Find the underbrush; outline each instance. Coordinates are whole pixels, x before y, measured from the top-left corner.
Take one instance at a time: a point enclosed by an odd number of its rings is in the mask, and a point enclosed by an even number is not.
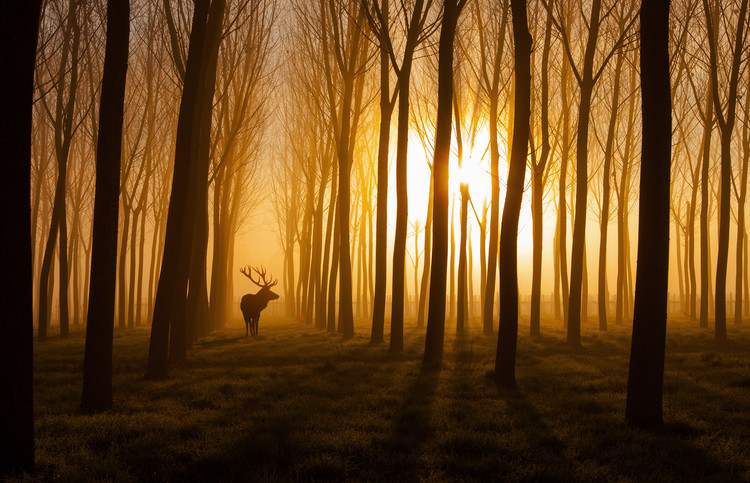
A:
[[[244,326],[230,326],[193,345],[184,364],[171,368],[169,380],[143,381],[150,332],[145,328],[116,333],[114,341],[114,409],[95,416],[79,414],[84,334],[76,331],[69,340],[52,340],[35,346],[36,480],[236,480],[240,481],[467,480],[658,480],[750,480],[750,331],[746,326],[730,327],[728,347],[715,348],[712,333],[684,321],[670,321],[664,381],[665,430],[656,434],[628,429],[623,420],[631,327],[613,325],[608,332],[597,332],[593,322],[584,327],[583,350],[567,348],[560,321],[543,321],[543,338],[534,341],[528,337],[528,323],[520,325],[517,367],[517,390],[497,389],[485,376],[494,366],[496,338],[481,335],[480,321],[473,321],[469,334],[456,336],[449,326],[442,371],[421,372],[424,331],[407,322],[404,353],[388,354],[386,346],[369,347],[369,321],[358,321],[356,336],[348,341],[296,321],[264,319],[259,338],[244,338]]]

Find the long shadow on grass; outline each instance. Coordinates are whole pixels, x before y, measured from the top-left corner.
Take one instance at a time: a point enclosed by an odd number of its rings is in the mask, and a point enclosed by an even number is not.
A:
[[[498,388],[493,382],[482,378],[482,369],[488,361],[474,354],[475,338],[468,335],[458,335],[454,340],[450,378],[452,402],[448,417],[454,420],[452,433],[446,436],[442,451],[446,456],[442,463],[446,478],[464,478],[510,480],[567,481],[575,478],[575,468],[573,463],[566,455],[566,445],[552,430],[533,402],[523,390]]]
[[[509,432],[522,432],[522,438],[520,461],[502,461],[503,465],[508,465],[508,469],[514,479],[527,479],[543,481],[569,481],[575,479],[575,463],[566,456],[567,450],[567,444],[551,430],[544,418],[522,390],[511,388],[497,388],[497,396],[507,404],[507,416],[510,420]]]
[[[738,475],[721,466],[713,456],[700,447],[699,439],[711,435],[705,430],[685,422],[668,422],[663,431],[654,433],[631,430],[624,423],[624,401],[627,373],[627,353],[613,357],[609,350],[623,352],[622,347],[607,340],[584,346],[583,350],[574,350],[550,340],[538,344],[527,362],[533,362],[533,370],[527,370],[520,380],[521,388],[535,390],[548,399],[542,403],[553,408],[556,424],[562,427],[567,436],[565,447],[574,459],[576,479],[589,479],[603,476],[608,479],[657,480],[673,480],[736,479]],[[504,396],[515,413],[524,411],[524,401],[509,391]],[[548,357],[555,362],[545,361]]]
[[[220,386],[221,398],[231,402],[218,404],[203,436],[211,450],[203,452],[199,458],[181,468],[174,480],[255,481],[352,481],[363,471],[368,472],[376,479],[393,464],[390,460],[418,440],[429,420],[429,415],[417,419],[417,427],[406,428],[413,420],[405,414],[398,419],[393,440],[412,434],[410,443],[398,443],[393,455],[370,451],[369,421],[358,419],[373,402],[381,401],[381,394],[372,394],[387,381],[392,381],[398,364],[387,364],[378,368],[377,374],[370,376],[374,366],[347,362],[354,354],[331,355],[302,365],[281,365],[269,370],[259,366],[249,377]],[[410,392],[434,392],[434,382],[419,378]],[[413,414],[422,414],[421,397],[413,401]],[[377,382],[372,384],[358,383],[373,377]],[[384,412],[378,406],[372,406],[374,413]],[[360,354],[358,358],[368,361],[368,354]],[[382,458],[376,466],[372,460]]]
[[[420,460],[425,446],[434,436],[434,429],[431,424],[432,406],[439,378],[440,372],[436,370],[421,370],[405,394],[400,409],[395,417],[391,433],[382,443],[382,449],[376,457],[381,460],[377,463],[381,469],[375,477],[384,481],[417,481],[426,473],[423,468],[424,462]]]

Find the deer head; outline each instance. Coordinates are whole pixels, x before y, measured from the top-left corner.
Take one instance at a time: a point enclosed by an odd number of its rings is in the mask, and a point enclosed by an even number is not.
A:
[[[260,287],[260,290],[255,294],[261,297],[267,301],[279,299],[279,295],[271,291],[271,287],[275,286],[278,282],[277,279],[272,281],[266,278],[266,270],[262,265],[259,269],[255,267],[252,267],[248,266],[240,268],[240,272],[251,280],[255,284]],[[253,270],[258,276],[258,281],[255,280],[252,275]]]

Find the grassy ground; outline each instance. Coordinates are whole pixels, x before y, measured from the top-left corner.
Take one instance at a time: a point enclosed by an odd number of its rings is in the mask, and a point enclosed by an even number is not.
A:
[[[334,480],[582,480],[589,481],[750,480],[750,327],[730,327],[731,346],[718,350],[712,344],[712,333],[670,320],[665,377],[665,432],[658,434],[630,430],[623,424],[630,328],[616,327],[602,334],[592,325],[584,327],[583,351],[567,349],[559,321],[543,322],[544,337],[537,342],[526,336],[528,325],[521,323],[517,367],[518,390],[497,390],[484,376],[493,367],[496,338],[482,336],[477,322],[470,335],[458,337],[447,331],[445,367],[440,372],[422,373],[420,369],[424,332],[407,323],[405,352],[390,356],[386,347],[368,347],[369,323],[360,320],[355,338],[347,341],[296,322],[263,319],[259,338],[244,338],[244,327],[233,326],[199,342],[190,352],[188,363],[172,369],[168,381],[142,381],[148,346],[148,330],[140,329],[116,334],[114,341],[115,405],[111,412],[90,417],[79,414],[84,334],[35,345],[37,480],[237,480],[241,481]]]

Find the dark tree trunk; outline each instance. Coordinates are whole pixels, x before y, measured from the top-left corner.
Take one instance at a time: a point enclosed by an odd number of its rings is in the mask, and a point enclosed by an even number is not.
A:
[[[384,343],[385,294],[386,290],[387,264],[387,214],[388,192],[388,155],[390,139],[390,129],[392,113],[394,105],[390,98],[390,91],[389,80],[390,74],[388,52],[384,43],[386,38],[382,36],[380,54],[380,119],[377,170],[377,204],[376,227],[375,264],[375,287],[373,305],[372,327],[370,345]],[[387,23],[389,0],[383,0],[381,8],[382,17]],[[380,27],[384,30],[380,34],[385,36],[388,28],[387,24]]]
[[[466,321],[468,314],[466,309],[467,303],[467,252],[466,254],[467,242],[468,202],[469,197],[468,184],[461,182],[460,189],[461,198],[460,219],[459,258],[458,267],[458,280],[457,309],[456,328],[457,334],[463,334],[466,330]]]
[[[490,99],[489,117],[491,172],[491,197],[488,257],[486,279],[484,288],[483,315],[483,335],[490,335],[494,333],[493,321],[495,284],[497,275],[497,255],[499,224],[499,157],[497,120],[497,95]]]
[[[567,251],[567,177],[570,136],[570,108],[568,90],[568,74],[569,65],[566,57],[562,61],[560,87],[560,100],[563,104],[562,127],[562,150],[560,160],[558,192],[558,245],[556,249],[558,254],[559,270],[563,311],[563,326],[567,329],[568,319],[569,287],[569,279]]]
[[[607,331],[607,312],[609,297],[607,290],[606,271],[608,234],[608,228],[610,216],[610,181],[612,160],[614,155],[614,144],[619,108],[620,78],[625,57],[623,53],[618,53],[615,71],[615,79],[612,88],[612,98],[609,124],[604,156],[604,164],[602,178],[602,201],[600,217],[600,236],[597,289],[599,329],[603,331]]]
[[[192,23],[185,78],[178,122],[172,188],[170,199],[162,261],[154,308],[146,377],[150,379],[161,379],[167,377],[170,333],[178,332],[177,322],[179,308],[184,313],[187,277],[187,269],[179,265],[187,262],[188,257],[180,253],[185,251],[184,245],[191,245],[192,238],[183,240],[184,226],[192,219],[186,210],[190,179],[193,175],[194,157],[198,137],[194,135],[194,127],[198,113],[199,88],[201,83],[201,62],[210,0],[196,0]],[[183,281],[177,282],[181,271],[185,272],[182,277]]]
[[[3,147],[4,172],[0,179],[0,202],[3,206],[2,227],[0,234],[0,267],[4,273],[0,301],[4,313],[0,320],[0,425],[0,476],[7,476],[24,471],[30,473],[34,470],[33,391],[33,294],[31,220],[31,149],[33,81],[41,0],[28,1],[4,0],[0,3],[0,79],[0,143]]]
[[[638,252],[633,330],[625,417],[628,424],[633,427],[655,429],[662,426],[662,396],[667,306],[669,243],[670,172],[671,156],[671,112],[669,58],[669,0],[650,2],[647,8],[642,8],[640,13],[641,31],[642,138],[641,177],[639,211]]]
[[[141,209],[140,207],[133,212],[132,230],[130,236],[129,276],[128,285],[128,321],[127,326],[130,330],[135,327],[135,316],[137,308],[135,293],[136,281],[140,287],[141,282],[137,278],[137,274],[136,270],[137,266],[137,247],[138,225],[141,214]]]
[[[340,231],[339,198],[337,193],[335,204],[333,231],[333,242],[331,256],[331,263],[330,274],[328,282],[328,286],[327,321],[327,332],[336,332],[336,324],[337,316],[336,299],[339,267],[340,243]]]
[[[743,258],[743,250],[745,246],[745,205],[747,194],[747,173],[750,162],[750,126],[746,122],[743,127],[742,136],[742,149],[743,153],[742,160],[740,167],[740,185],[737,203],[738,206],[737,215],[738,224],[735,257],[736,257],[735,272],[735,296],[734,319],[735,325],[741,324],[743,317],[743,275],[747,272],[744,268],[748,261]],[[750,95],[745,100],[745,113],[750,114]]]
[[[584,274],[585,240],[587,209],[588,181],[588,141],[592,95],[594,85],[593,66],[600,24],[601,0],[593,0],[591,11],[591,21],[585,53],[582,77],[579,82],[581,94],[576,145],[576,185],[575,214],[573,222],[573,229],[569,293],[567,343],[574,347],[580,347],[582,309],[581,311],[582,295],[588,295],[582,292],[582,286]]]
[[[125,278],[126,268],[127,240],[129,235],[130,225],[131,202],[126,201],[127,193],[123,186],[122,195],[123,193],[123,230],[120,245],[120,251],[118,259],[118,281],[117,285],[118,299],[118,329],[123,331],[126,327],[127,310],[126,299],[126,276]]]
[[[423,257],[423,267],[420,286],[417,319],[417,328],[424,328],[426,315],[430,270],[430,260],[432,249],[432,230],[433,208],[433,197],[434,179],[432,169],[430,172],[429,198],[426,221],[425,222],[425,233]]]
[[[708,228],[709,206],[709,172],[711,144],[711,140],[714,121],[713,114],[713,103],[711,97],[711,87],[709,83],[707,98],[706,113],[704,121],[704,128],[702,148],[701,171],[701,197],[700,220],[700,265],[701,287],[700,314],[699,326],[702,328],[707,328],[708,324],[710,281],[708,247],[708,240],[709,232]]]
[[[126,76],[128,64],[129,30],[129,0],[107,0],[107,38],[102,83],[97,146],[95,199],[92,235],[91,285],[88,310],[81,409],[85,414],[112,409],[112,345],[117,259],[117,240],[122,133]]]
[[[423,6],[423,0],[417,0],[414,4],[408,24],[408,28],[402,63],[398,72],[399,108],[397,130],[396,175],[397,210],[394,243],[392,291],[391,330],[389,352],[399,352],[403,350],[404,301],[405,283],[405,265],[408,212],[407,167],[409,124],[409,91],[413,56],[418,44],[422,26]]]
[[[208,295],[207,272],[208,218],[208,174],[210,162],[210,148],[213,104],[216,80],[216,68],[226,0],[213,0],[207,26],[206,39],[206,47],[203,53],[204,58],[202,63],[204,67],[202,74],[198,111],[200,129],[199,134],[199,149],[197,154],[195,175],[196,189],[193,214],[194,218],[193,243],[190,260],[189,287],[187,302],[188,316],[186,328],[186,345],[191,345],[197,337],[208,334]]]
[[[736,117],[736,107],[738,95],[738,81],[742,60],[745,24],[748,4],[748,0],[743,0],[739,10],[734,42],[730,77],[728,81],[728,93],[725,102],[720,99],[718,88],[718,30],[719,18],[712,18],[707,0],[703,1],[708,28],[709,39],[712,95],[721,137],[721,147],[719,211],[718,244],[716,274],[715,319],[715,338],[720,345],[727,342],[726,315],[726,283],[729,248],[729,235],[731,192],[731,158],[732,138]],[[715,11],[714,17],[719,14]]]
[[[326,330],[327,326],[328,317],[335,313],[333,310],[328,310],[328,304],[326,301],[328,296],[329,268],[329,263],[332,257],[331,241],[334,234],[335,214],[337,202],[337,163],[332,162],[331,167],[332,172],[331,181],[330,199],[328,209],[325,240],[323,244],[323,266],[321,276],[321,286],[319,291],[318,298],[321,302],[317,306],[316,327]],[[293,269],[291,272],[293,277]]]
[[[494,378],[500,386],[515,387],[515,366],[518,324],[518,307],[517,252],[518,223],[523,194],[530,126],[530,102],[531,84],[530,61],[532,39],[528,29],[526,6],[526,0],[511,0],[514,46],[515,72],[515,89],[513,135],[505,203],[503,213],[500,238],[500,300],[498,342]]]
[[[407,49],[399,78],[399,105],[397,129],[396,178],[397,209],[394,242],[392,284],[391,329],[389,347],[389,352],[401,352],[403,348],[405,265],[407,225],[408,221],[407,164],[409,109],[409,91],[412,51]],[[416,11],[412,14],[417,15]]]
[[[532,196],[533,242],[532,290],[531,299],[530,322],[530,335],[538,338],[541,334],[540,322],[541,316],[541,287],[542,269],[544,192],[545,174],[550,153],[549,132],[549,88],[548,71],[552,24],[551,14],[547,13],[542,54],[541,75],[541,134],[542,138],[540,159],[538,163],[533,162]]]
[[[434,248],[432,254],[428,317],[423,365],[428,368],[438,368],[442,361],[444,343],[446,284],[448,249],[449,176],[449,161],[452,118],[453,78],[453,47],[458,18],[466,0],[445,0],[439,43],[438,78],[438,105],[433,169],[434,181],[433,206],[433,240]]]

